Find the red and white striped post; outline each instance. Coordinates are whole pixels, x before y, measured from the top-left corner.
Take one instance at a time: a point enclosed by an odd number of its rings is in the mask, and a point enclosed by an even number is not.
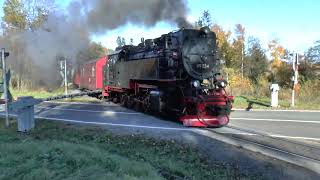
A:
[[[292,79],[293,83],[292,88],[292,92],[291,107],[294,107],[295,105],[295,90],[297,86],[298,82],[298,69],[299,61],[299,57],[298,53],[294,53],[293,56],[293,64],[292,62],[293,74]]]

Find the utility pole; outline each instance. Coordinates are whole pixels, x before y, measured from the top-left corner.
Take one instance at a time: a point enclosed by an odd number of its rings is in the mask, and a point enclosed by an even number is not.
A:
[[[293,53],[293,59],[292,66],[293,70],[292,83],[293,81],[292,90],[291,106],[292,107],[296,106],[295,105],[295,90],[298,83],[298,69],[299,61],[299,57],[298,53]]]
[[[5,126],[8,128],[10,124],[9,123],[8,105],[8,92],[6,72],[6,64],[5,57],[9,56],[9,53],[5,52],[5,48],[2,48],[1,53],[2,68],[3,70],[2,75],[3,73],[3,90],[4,94],[5,108]]]

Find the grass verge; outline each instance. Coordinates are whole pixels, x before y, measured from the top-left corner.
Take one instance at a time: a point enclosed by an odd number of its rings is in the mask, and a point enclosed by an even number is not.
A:
[[[45,98],[53,96],[64,95],[64,89],[60,89],[62,88],[49,92],[44,90],[35,91],[31,91],[24,90],[22,91],[13,89],[12,91],[11,89],[12,96],[16,99],[21,96],[32,96],[35,98]],[[59,100],[61,101],[74,102],[83,102],[94,103],[101,102],[99,99],[87,96],[83,96],[81,97],[70,98],[64,99]]]
[[[62,89],[58,89],[54,91],[49,92],[44,90],[23,90],[11,89],[10,92],[11,92],[14,99],[16,99],[21,96],[32,96],[36,98],[46,98],[51,96],[55,96],[64,94],[64,91]]]
[[[289,100],[283,100],[279,99],[279,106],[278,108],[274,108],[270,107],[271,102],[271,98],[269,97],[262,97],[256,98],[258,97],[242,96],[236,96],[233,105],[234,108],[247,109],[283,109],[302,110],[318,110],[320,109],[320,105],[319,103],[307,102],[302,102],[298,100],[297,99],[295,103],[295,107],[290,107],[291,101]]]
[[[64,123],[41,121],[37,123],[37,128],[26,134],[16,133],[15,128],[5,129],[2,125],[2,121],[0,128],[0,179],[198,179],[228,179],[251,178],[241,175],[236,168],[230,167],[227,168],[223,165],[216,162],[209,162],[196,151],[188,146],[182,145],[172,141],[167,141],[157,140],[135,135],[127,136],[119,136],[109,133],[105,130],[99,128],[69,125]]]

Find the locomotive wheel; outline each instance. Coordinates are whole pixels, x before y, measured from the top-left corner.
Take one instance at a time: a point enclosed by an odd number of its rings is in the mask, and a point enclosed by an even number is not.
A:
[[[133,108],[135,103],[134,102],[134,97],[132,96],[128,96],[127,107],[131,109]]]
[[[112,99],[113,103],[118,103],[118,97],[117,99],[116,97]]]
[[[148,98],[144,98],[142,106],[142,111],[146,113],[148,113],[150,110],[149,98],[147,97]]]
[[[127,107],[128,101],[128,96],[126,95],[122,95],[120,99],[120,101],[121,105]]]
[[[134,106],[134,110],[140,112],[142,110],[141,103],[137,102],[135,102]]]

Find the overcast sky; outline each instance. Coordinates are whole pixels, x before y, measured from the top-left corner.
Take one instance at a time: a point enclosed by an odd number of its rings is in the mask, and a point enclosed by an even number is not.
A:
[[[204,10],[209,10],[212,16],[214,23],[218,23],[227,30],[233,30],[235,24],[240,23],[246,28],[247,36],[254,36],[260,39],[266,49],[268,41],[274,38],[278,38],[283,45],[290,50],[294,51],[303,52],[309,47],[312,46],[313,42],[320,39],[320,23],[317,21],[320,16],[320,1],[316,0],[200,0],[188,0],[189,13],[188,18],[192,22],[198,19],[198,18]],[[129,24],[112,31],[107,32],[103,35],[97,36],[92,36],[93,40],[101,43],[109,48],[116,48],[116,36],[122,36],[129,42],[130,37],[134,39],[135,44],[140,42],[141,37],[148,38],[154,38],[178,28],[164,22],[162,22],[151,28],[140,27]],[[69,0],[59,0],[59,6],[65,7],[68,4]],[[3,16],[2,7],[0,10],[0,16]],[[4,0],[0,0],[0,5],[2,6]]]

